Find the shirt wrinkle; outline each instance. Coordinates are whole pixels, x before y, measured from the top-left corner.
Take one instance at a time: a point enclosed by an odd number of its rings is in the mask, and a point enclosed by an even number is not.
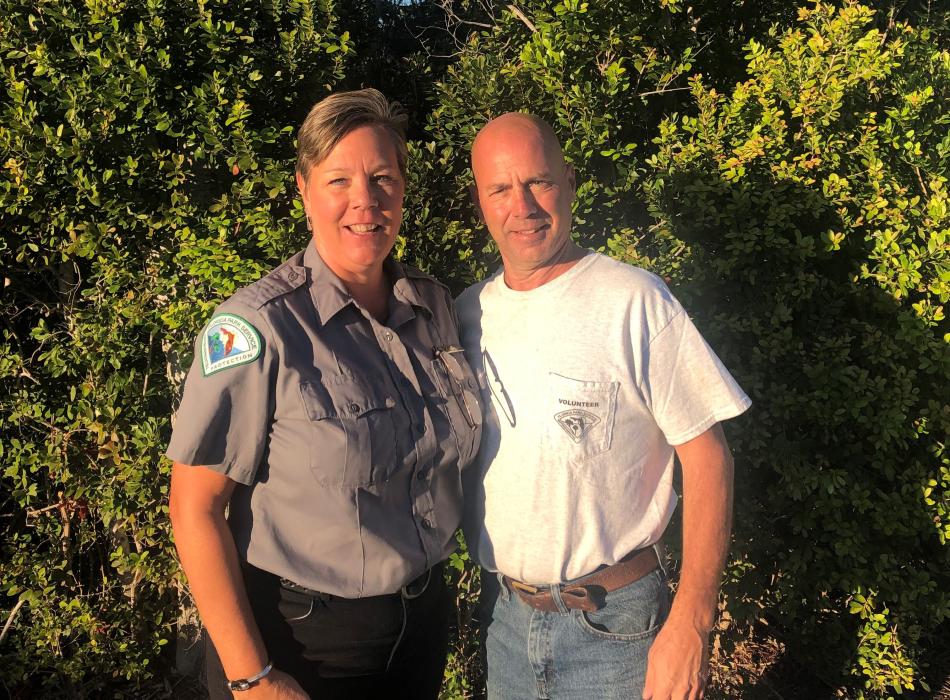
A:
[[[668,330],[679,317],[681,314],[685,313],[685,309],[681,307],[655,335],[649,340],[648,347],[647,357],[652,349],[654,343]],[[636,386],[641,395],[646,396],[646,392],[643,386],[647,379],[648,373],[647,371],[643,371],[640,379]]]

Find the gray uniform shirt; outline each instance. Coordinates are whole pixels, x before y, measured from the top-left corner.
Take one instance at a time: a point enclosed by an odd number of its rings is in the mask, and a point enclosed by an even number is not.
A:
[[[480,440],[481,413],[476,382],[458,347],[457,324],[448,290],[432,278],[389,260],[384,267],[393,285],[387,321],[382,325],[354,301],[339,278],[328,269],[312,244],[260,280],[240,290],[220,306],[199,337],[166,456],[182,464],[208,466],[239,483],[230,501],[228,520],[240,555],[250,564],[319,591],[352,598],[392,593],[452,553],[462,505],[460,471],[471,463]]]

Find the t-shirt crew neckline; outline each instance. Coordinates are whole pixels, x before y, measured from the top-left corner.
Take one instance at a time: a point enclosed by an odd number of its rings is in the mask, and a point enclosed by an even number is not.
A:
[[[569,285],[573,279],[596,260],[598,256],[594,251],[586,250],[584,256],[565,272],[552,280],[533,289],[527,290],[515,290],[509,287],[505,281],[503,268],[498,271],[498,293],[511,300],[529,300],[557,293]]]

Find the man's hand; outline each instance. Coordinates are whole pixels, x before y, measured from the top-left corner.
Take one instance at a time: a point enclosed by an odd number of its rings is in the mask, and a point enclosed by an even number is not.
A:
[[[661,629],[652,645],[649,653],[646,679],[642,697],[646,700],[699,700],[704,697],[704,690],[708,672],[708,634],[685,620],[676,619],[671,615]]]
[[[246,691],[233,693],[235,700],[311,700],[310,695],[306,693],[292,676],[275,668],[256,684]]]

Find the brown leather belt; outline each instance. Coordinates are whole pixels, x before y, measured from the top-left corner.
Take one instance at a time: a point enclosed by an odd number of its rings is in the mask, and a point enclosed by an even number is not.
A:
[[[568,609],[578,609],[590,612],[600,609],[605,603],[606,594],[637,581],[655,569],[659,564],[655,549],[652,546],[632,552],[615,564],[605,567],[585,576],[570,582],[556,585],[560,592],[560,597]],[[504,576],[503,583],[527,604],[537,610],[547,612],[557,612],[558,608],[551,592],[552,585],[535,586]]]

